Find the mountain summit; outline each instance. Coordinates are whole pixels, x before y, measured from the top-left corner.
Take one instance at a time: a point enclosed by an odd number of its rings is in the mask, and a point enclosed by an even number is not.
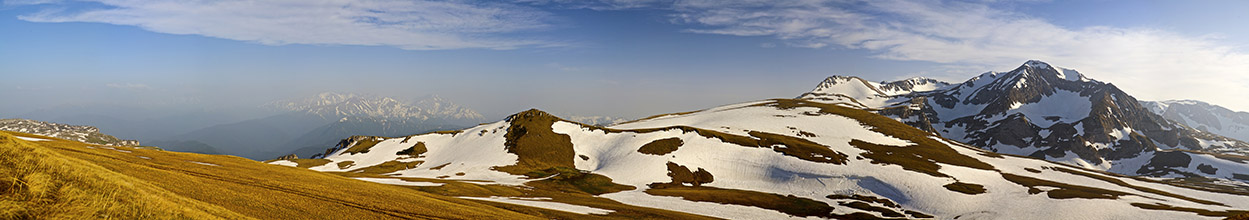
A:
[[[1032,60],[1008,72],[988,72],[959,83],[931,90],[889,93],[883,91],[881,86],[860,79],[858,84],[841,83],[833,87],[828,86],[831,79],[858,79],[854,77],[837,76],[828,78],[813,90],[798,98],[870,110],[942,136],[996,152],[1030,156],[1090,168],[1125,174],[1174,177],[1193,176],[1233,177],[1232,173],[1208,169],[1201,171],[1197,167],[1217,167],[1219,163],[1227,166],[1218,169],[1241,169],[1249,165],[1214,158],[1176,150],[1188,150],[1215,153],[1245,154],[1249,148],[1247,143],[1190,128],[1166,119],[1145,108],[1135,99],[1112,84],[1094,80],[1075,70],[1054,66],[1042,61]],[[1163,154],[1182,164],[1166,164],[1161,160],[1153,160]]]

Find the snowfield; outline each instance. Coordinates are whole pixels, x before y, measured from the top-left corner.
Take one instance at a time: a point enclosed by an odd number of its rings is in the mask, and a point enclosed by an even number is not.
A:
[[[670,164],[707,172],[715,178],[700,187],[741,190],[761,195],[772,194],[819,202],[833,208],[831,215],[865,214],[877,217],[889,217],[883,212],[855,208],[854,202],[919,218],[916,212],[947,219],[1217,219],[1223,217],[1156,208],[1155,204],[1216,212],[1249,209],[1249,195],[1199,190],[1161,183],[1121,177],[1068,165],[1024,157],[996,154],[937,136],[866,111],[801,100],[766,100],[724,106],[690,113],[668,115],[602,128],[559,120],[550,125],[549,130],[568,137],[574,152],[573,169],[609,177],[615,183],[637,188],[597,196],[636,206],[656,208],[731,219],[819,218],[815,216],[796,216],[777,210],[726,202],[691,201],[680,197],[654,195],[648,191],[654,183],[674,182]],[[502,186],[531,187],[525,183],[544,179],[510,174],[493,168],[517,164],[521,156],[509,152],[505,145],[509,120],[477,126],[455,133],[436,133],[382,139],[364,152],[350,153],[347,146],[324,158],[328,163],[310,169],[331,172],[347,172],[386,163],[424,161],[417,166],[383,174],[395,177],[432,178]],[[561,203],[554,201],[499,197],[461,197],[587,214],[611,214],[612,210]],[[677,149],[659,154],[641,153],[639,148],[656,140],[680,139]],[[842,163],[832,159],[837,155],[818,154],[806,155],[790,149],[807,149],[794,144],[804,141],[844,156]],[[764,143],[762,134],[777,134],[792,141],[745,147],[740,138]],[[1220,167],[1219,173],[1249,172],[1209,158],[1197,157],[1193,161]],[[425,186],[420,183],[387,178],[356,178],[386,184]],[[422,142],[428,151],[416,157],[397,153]],[[865,202],[836,196],[864,196],[889,202]],[[1141,163],[1140,159],[1118,161],[1122,163]],[[291,166],[290,162],[276,161],[272,163]]]

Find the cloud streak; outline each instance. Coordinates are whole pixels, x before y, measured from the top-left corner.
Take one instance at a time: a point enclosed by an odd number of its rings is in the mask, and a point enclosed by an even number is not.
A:
[[[1200,99],[1241,110],[1249,110],[1249,100],[1242,94],[1249,94],[1249,54],[1219,42],[1217,38],[1204,36],[1190,36],[1159,30],[1094,26],[1078,28],[1061,27],[1021,13],[996,9],[981,3],[958,2],[881,0],[877,1],[834,1],[810,0],[773,2],[769,1],[735,1],[690,0],[677,2],[674,6],[673,22],[690,26],[688,32],[710,34],[772,37],[790,46],[820,48],[858,49],[870,51],[876,58],[892,60],[934,62],[946,72],[956,72],[937,77],[949,80],[962,80],[978,72],[962,72],[971,69],[1005,71],[1029,59],[1044,60],[1056,65],[1075,68],[1094,78],[1111,82],[1141,99]]]
[[[45,10],[18,17],[23,20],[34,22],[92,22],[134,26],[158,33],[198,35],[272,45],[304,44],[390,46],[410,50],[433,50],[469,48],[506,49],[529,47],[557,46],[557,43],[513,37],[522,33],[550,28],[548,13],[536,9],[514,5],[484,2],[375,0],[365,1],[332,0],[322,1],[286,0],[248,1],[230,0],[154,1],[142,0],[92,0],[104,7],[70,11],[54,5],[45,5]]]

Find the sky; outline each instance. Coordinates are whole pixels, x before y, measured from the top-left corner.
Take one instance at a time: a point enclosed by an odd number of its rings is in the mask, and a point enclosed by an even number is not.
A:
[[[769,98],[792,98],[808,91],[829,75],[856,75],[876,82],[922,76],[958,83],[986,71],[1008,71],[1031,59],[1077,70],[1091,78],[1112,83],[1141,100],[1196,99],[1240,111],[1249,111],[1249,38],[1249,1],[903,1],[813,0],[767,1],[674,0],[356,1],[335,0],[201,1],[94,0],[4,0],[0,7],[0,98],[0,119],[50,109],[105,105],[139,106],[174,111],[202,110],[243,111],[270,101],[332,91],[412,98],[435,94],[496,118],[531,108],[559,113],[634,118]]]

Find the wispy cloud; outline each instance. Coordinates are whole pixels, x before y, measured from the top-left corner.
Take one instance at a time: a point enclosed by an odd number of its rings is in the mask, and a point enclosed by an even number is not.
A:
[[[391,46],[411,50],[429,50],[471,48],[504,49],[532,46],[538,47],[559,45],[552,42],[514,37],[522,33],[550,28],[549,14],[537,9],[510,4],[484,2],[371,0],[367,1],[332,0],[328,1],[282,0],[250,1],[227,0],[160,1],[154,0],[91,0],[96,3],[106,6],[74,11],[70,10],[59,10],[60,6],[48,5],[46,10],[18,17],[23,20],[35,22],[93,22],[137,26],[150,31],[171,34],[188,34],[260,43],[269,45],[310,44]]]
[[[689,0],[676,3],[673,22],[692,26],[688,32],[725,35],[773,37],[790,46],[820,48],[863,49],[871,52],[879,59],[934,62],[952,71],[982,68],[976,72],[965,72],[963,78],[981,71],[994,70],[1008,70],[1028,59],[1041,59],[1056,65],[1075,68],[1096,79],[1112,82],[1141,99],[1200,99],[1243,110],[1249,110],[1249,99],[1242,94],[1249,94],[1249,54],[1222,43],[1213,35],[1194,36],[1153,29],[1127,28],[1100,26],[1073,28],[1062,27],[1041,19],[1017,12],[1000,10],[977,2],[876,0],[870,1],[834,1],[812,0],[790,1],[735,1]],[[948,80],[962,80],[949,76]]]
[[[149,90],[153,89],[153,88],[145,84],[135,83],[110,83],[105,85],[106,87],[119,89],[130,90]]]
[[[549,63],[545,65],[545,66],[549,68],[559,70],[565,72],[572,72],[581,71],[582,69],[577,67],[569,66],[558,63]]]
[[[537,5],[553,5],[565,8],[580,9],[603,10],[620,10],[646,8],[670,4],[675,0],[515,0],[515,2]]]
[[[5,0],[2,4],[2,5],[13,6],[36,5],[43,4],[49,4],[62,2],[59,0]]]

